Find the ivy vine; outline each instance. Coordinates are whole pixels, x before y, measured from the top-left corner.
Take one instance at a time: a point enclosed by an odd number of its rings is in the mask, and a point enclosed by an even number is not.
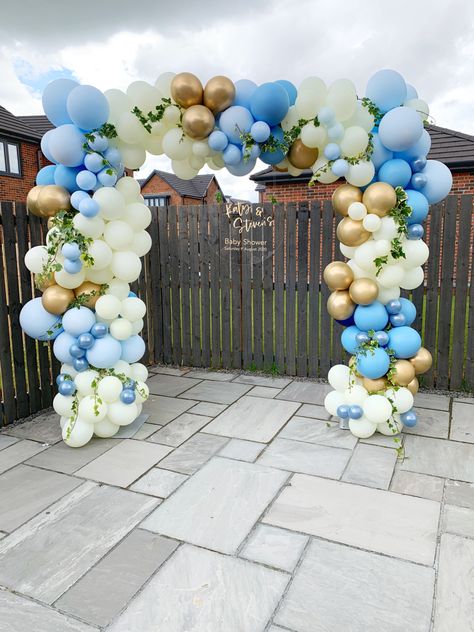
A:
[[[412,209],[407,203],[408,196],[401,186],[395,188],[397,200],[394,208],[389,211],[388,216],[392,217],[397,225],[397,235],[391,240],[390,249],[390,254],[392,258],[396,260],[406,257],[401,239],[407,236],[408,232],[407,218],[412,214]],[[376,267],[376,276],[378,276],[383,268],[388,262],[388,255],[374,258],[374,263]]]

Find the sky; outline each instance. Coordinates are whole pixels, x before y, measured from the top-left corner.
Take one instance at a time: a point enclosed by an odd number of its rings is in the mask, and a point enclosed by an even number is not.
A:
[[[0,23],[0,104],[18,115],[42,113],[41,92],[49,81],[63,75],[105,90],[111,88],[124,89],[136,79],[152,82],[164,71],[192,71],[204,82],[214,75],[223,74],[234,80],[249,78],[258,83],[285,78],[298,85],[306,76],[319,76],[329,83],[341,77],[354,81],[359,95],[363,96],[368,78],[380,68],[392,68],[401,72],[430,106],[432,120],[435,124],[474,135],[473,97],[474,93],[474,3],[468,0],[400,0],[396,2],[333,0],[301,0],[294,2],[279,0],[235,0],[231,3],[220,0],[164,2],[160,0],[116,1],[24,0],[3,7]],[[246,178],[235,178],[222,169],[216,175],[225,193],[237,197],[256,200],[255,184]],[[165,158],[149,156],[139,175],[146,175],[153,168],[170,169],[170,162]],[[266,166],[257,161],[257,171]]]

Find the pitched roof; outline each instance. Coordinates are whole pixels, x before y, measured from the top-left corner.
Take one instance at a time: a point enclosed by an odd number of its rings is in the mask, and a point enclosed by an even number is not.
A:
[[[0,134],[2,133],[17,139],[26,140],[33,142],[38,142],[41,138],[42,134],[33,129],[18,117],[17,117],[0,105]]]
[[[145,179],[137,180],[142,188],[155,175],[161,178],[182,196],[200,199],[204,198],[211,181],[216,177],[212,174],[207,174],[199,175],[189,180],[184,180],[176,176],[175,174],[166,172],[159,170],[154,170]]]
[[[18,116],[17,118],[21,120],[38,133],[42,136],[48,131],[54,128],[54,126],[48,119],[45,115],[29,115],[27,116]]]

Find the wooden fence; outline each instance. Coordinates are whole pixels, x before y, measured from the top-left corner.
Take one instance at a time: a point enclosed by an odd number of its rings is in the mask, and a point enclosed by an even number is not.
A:
[[[322,269],[335,258],[340,258],[335,231],[338,219],[333,216],[330,201],[268,205],[231,204],[153,208],[150,230],[153,241],[152,250],[145,258],[141,277],[133,289],[147,302],[148,310],[143,335],[147,344],[146,362],[217,368],[239,368],[300,376],[325,377],[331,365],[348,359],[339,342],[342,327],[332,321],[325,308],[329,290],[321,281]],[[449,196],[446,201],[431,208],[427,239],[431,253],[426,269],[425,284],[410,295],[419,310],[415,326],[422,332],[425,345],[434,353],[435,365],[423,379],[423,386],[457,390],[471,390],[474,385],[474,285],[471,281],[472,268],[473,196]],[[29,246],[43,244],[47,226],[40,220],[27,214],[24,205],[3,202],[1,208],[3,274],[0,283],[0,365],[2,384],[2,423],[25,417],[51,405],[55,391],[54,378],[59,369],[48,344],[33,341],[21,332],[18,319],[22,304],[38,294],[34,289],[31,276],[22,261]]]

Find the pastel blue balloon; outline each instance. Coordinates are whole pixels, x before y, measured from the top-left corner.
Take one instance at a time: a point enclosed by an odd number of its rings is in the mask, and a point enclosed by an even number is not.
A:
[[[373,147],[373,151],[371,159],[374,164],[375,168],[378,169],[386,162],[393,158],[393,153],[385,147],[380,140],[378,133],[373,133],[373,139],[372,137]]]
[[[242,158],[242,154],[241,149],[237,146],[233,144],[229,144],[226,148],[223,153],[223,157],[224,161],[227,166],[235,165],[239,164]]]
[[[282,149],[278,149],[275,151],[262,151],[259,157],[261,161],[267,164],[274,165],[280,163],[284,158],[286,154]],[[280,125],[275,127],[271,128],[271,135],[279,141],[283,142],[284,138],[284,133]]]
[[[376,348],[364,355],[357,355],[357,371],[362,375],[370,379],[377,379],[385,375],[389,369],[390,364],[390,360],[389,356],[383,348]],[[391,330],[395,332],[399,330]]]
[[[128,295],[128,297],[132,297],[137,298],[137,294],[135,292],[131,291],[130,291]]]
[[[82,190],[89,191],[93,190],[97,183],[97,178],[95,174],[87,170],[83,170],[78,173],[76,179],[77,184]]]
[[[344,126],[340,123],[338,122],[328,128],[327,133],[327,135],[330,140],[335,141],[341,140],[344,134],[345,130]]]
[[[126,404],[130,404],[134,402],[136,398],[136,396],[134,390],[128,389],[123,389],[120,395],[120,399],[122,403]]]
[[[251,112],[247,108],[240,106],[231,106],[220,114],[219,126],[231,143],[238,144],[242,144],[241,133],[245,133],[250,132],[251,127],[254,122]]]
[[[417,416],[414,410],[412,409],[404,413],[400,414],[400,419],[404,425],[408,427],[412,427],[416,425],[417,421]]]
[[[137,362],[141,359],[145,352],[145,343],[141,336],[137,335],[132,335],[127,339],[121,342],[122,352],[121,359],[129,363],[133,363]]]
[[[235,165],[226,165],[228,170],[232,175],[237,176],[241,176],[248,175],[253,169],[255,167],[256,161],[255,159],[249,159],[246,163],[243,159]]]
[[[357,335],[362,332],[359,328],[354,325],[348,327],[342,332],[341,337],[341,342],[343,347],[347,352],[351,354],[355,354],[359,346],[357,339]]]
[[[349,406],[349,417],[352,419],[359,419],[361,418],[363,414],[363,410],[361,406],[356,404]]]
[[[81,271],[82,267],[82,262],[79,260],[72,260],[66,259],[63,264],[64,269],[67,273],[72,274],[76,274]]]
[[[85,168],[93,173],[97,173],[104,168],[103,160],[105,159],[99,153],[93,152],[85,155],[84,161]]]
[[[407,233],[407,238],[410,240],[415,240],[422,239],[424,234],[424,229],[422,225],[420,224],[413,224],[408,226]]]
[[[271,128],[266,122],[262,121],[256,121],[252,126],[250,130],[253,139],[258,143],[263,143],[268,140],[271,132]]]
[[[67,111],[71,120],[80,128],[87,131],[99,128],[107,121],[109,114],[109,105],[107,100],[103,93],[95,87],[88,85],[81,85],[72,89],[67,98]]]
[[[88,140],[88,144],[90,148],[97,152],[103,152],[107,150],[109,144],[107,138],[99,133],[94,133],[96,134],[92,134],[92,138]]]
[[[431,138],[427,130],[423,129],[422,133],[418,141],[413,144],[404,151],[396,151],[393,157],[400,158],[405,160],[410,161],[414,159],[426,157],[431,147]]]
[[[109,173],[111,171],[110,168],[105,168],[97,174],[97,179],[100,184],[107,187],[112,187],[116,184],[117,180],[117,175],[115,172]]]
[[[261,152],[261,148],[259,144],[255,143],[254,144],[250,146],[250,150],[249,159],[250,161],[254,161],[260,156]]]
[[[66,311],[63,317],[63,327],[66,332],[76,337],[83,333],[88,333],[96,322],[95,313],[87,307],[81,306],[79,307],[74,307]]]
[[[79,167],[67,167],[61,164],[56,167],[54,179],[57,185],[61,186],[66,189],[71,193],[72,193],[78,190],[78,187],[76,181],[77,174],[79,173]]]
[[[42,95],[42,101],[43,109],[48,119],[57,127],[64,124],[71,123],[71,120],[67,111],[67,99],[71,91],[79,85],[76,81],[66,78],[61,78],[53,81],[46,86]]]
[[[379,126],[379,137],[384,146],[391,151],[400,152],[406,151],[419,140],[424,130],[422,121],[419,115],[414,109],[402,106],[394,108],[386,113],[381,120]]]
[[[43,154],[50,162],[57,163],[50,150],[49,146],[49,142],[53,133],[56,129],[51,129],[46,132],[43,136],[40,143],[41,150]]]
[[[80,204],[84,199],[88,198],[90,199],[88,194],[84,191],[80,190],[73,192],[70,199],[71,199],[71,205],[77,210],[79,210]]]
[[[407,205],[412,208],[412,213],[408,216],[407,221],[408,224],[421,224],[426,218],[429,211],[429,204],[427,199],[424,194],[418,191],[408,189],[406,190],[407,198]]]
[[[361,305],[357,306],[354,312],[354,318],[356,326],[363,331],[375,330],[375,331],[384,329],[388,322],[388,315],[385,307],[380,301],[375,301],[369,305]]]
[[[53,352],[56,358],[62,363],[69,364],[73,364],[74,359],[70,352],[71,347],[78,342],[76,338],[67,332],[63,331],[55,340],[53,346]]]
[[[80,213],[86,217],[91,218],[89,217],[94,217],[98,214],[100,209],[99,205],[97,201],[88,196],[80,201],[79,205],[79,209]]]
[[[410,84],[407,83],[406,85],[407,89],[407,93],[406,100],[417,99],[418,99],[418,93],[416,89]]]
[[[420,173],[426,177],[427,181],[426,185],[419,190],[427,199],[429,204],[434,204],[443,200],[448,194],[452,186],[452,174],[448,167],[443,163],[435,160],[428,160],[425,168]]]
[[[333,164],[331,168],[333,174],[339,177],[342,177],[346,175],[349,169],[349,163],[344,159],[337,159]]]
[[[409,164],[405,161],[401,159],[392,159],[384,163],[380,168],[378,172],[378,180],[381,182],[385,182],[394,187],[400,186],[405,188],[408,184],[412,176],[412,172]]]
[[[406,325],[409,326],[415,321],[417,313],[416,308],[412,301],[403,297],[399,299],[401,305],[401,309],[400,313],[404,315],[406,321]]]
[[[411,165],[412,171],[415,173],[421,171],[425,168],[427,161],[425,157],[419,157],[412,160]]]
[[[108,334],[101,338],[97,338],[93,347],[86,352],[86,357],[90,365],[91,365],[97,368],[111,368],[120,359],[122,352],[122,348],[120,342],[114,338],[109,334]]]
[[[284,80],[279,80],[275,81],[275,83],[281,85],[286,91],[288,95],[289,101],[290,106],[294,104],[296,100],[297,96],[297,90],[293,83],[287,80],[282,79]]]
[[[335,143],[330,143],[325,146],[324,151],[324,156],[329,160],[335,160],[339,158],[341,152],[340,149],[339,145]]]
[[[224,151],[228,144],[228,139],[225,133],[219,130],[215,130],[208,136],[208,143],[210,148],[215,151]]]
[[[79,247],[76,242],[70,242],[64,244],[61,249],[61,253],[66,259],[75,260],[79,259],[81,252]]]
[[[318,114],[318,119],[322,125],[328,126],[335,121],[335,113],[333,109],[329,106],[323,106],[320,110]]]
[[[250,102],[250,110],[253,116],[257,120],[261,120],[265,122],[270,126],[274,126],[281,122],[288,112],[290,105],[288,94],[285,88],[278,84],[279,83],[265,83],[261,85],[253,92]]]
[[[421,338],[418,332],[414,329],[408,326],[402,326],[389,330],[389,347],[394,350],[395,357],[405,359],[413,357],[421,347]]]
[[[61,317],[50,313],[43,307],[41,298],[36,298],[27,302],[23,307],[20,313],[19,319],[20,325],[24,332],[32,338],[43,341],[55,339],[63,330],[61,324]]]
[[[410,187],[416,190],[419,190],[423,188],[427,183],[427,177],[422,173],[417,172],[419,173],[414,173],[410,181]]]
[[[85,137],[75,125],[69,124],[65,124],[51,131],[51,135],[48,138],[48,149],[55,161],[69,167],[76,167],[82,165],[85,155],[83,145],[85,141]]]
[[[250,105],[251,98],[253,94],[257,88],[257,84],[250,80],[246,79],[242,79],[235,82],[235,95],[233,105],[237,105],[242,106],[249,109]]]
[[[407,98],[407,86],[403,77],[400,73],[390,69],[384,69],[375,73],[368,81],[366,89],[366,95],[382,112],[386,112],[402,104]]]
[[[122,157],[120,152],[118,148],[114,147],[109,147],[106,151],[104,155],[105,159],[113,166],[117,168],[118,168],[121,163]]]
[[[49,165],[44,167],[37,173],[36,178],[36,185],[48,185],[55,184],[54,173],[55,175],[56,165]]]

